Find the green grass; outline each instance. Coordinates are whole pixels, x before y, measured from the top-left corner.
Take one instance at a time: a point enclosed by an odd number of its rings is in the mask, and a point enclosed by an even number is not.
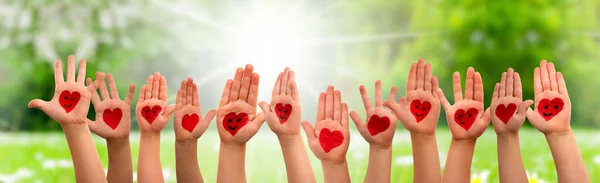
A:
[[[0,134],[0,182],[10,182],[9,176],[20,176],[16,182],[74,182],[74,175],[67,144],[62,133],[16,133]],[[247,178],[249,182],[285,182],[286,178],[283,160],[277,138],[267,129],[263,129],[255,137],[248,142],[246,161]],[[542,134],[534,130],[524,128],[520,133],[522,155],[526,168],[530,175],[549,182],[556,182],[556,175],[552,157],[547,144]],[[493,130],[488,130],[478,141],[475,152],[472,169],[472,175],[479,175],[488,174],[486,182],[498,182],[496,143],[496,138]],[[394,142],[392,165],[392,182],[412,182],[412,162],[410,136],[404,129],[397,132]],[[600,180],[600,153],[597,149],[600,144],[600,133],[591,130],[575,129],[576,137],[588,171],[592,180]],[[199,141],[199,163],[205,182],[216,182],[219,138],[216,132],[207,132]],[[347,156],[352,182],[361,182],[365,175],[368,162],[368,145],[358,133],[352,133],[352,141]],[[175,170],[174,137],[172,133],[164,132],[161,143],[161,161],[167,182],[175,182]],[[442,165],[448,150],[451,135],[447,129],[439,129],[437,135],[438,144]],[[103,165],[107,167],[107,154],[104,140],[94,135],[95,139]],[[322,183],[322,173],[319,160],[307,149],[314,170],[318,181]],[[131,135],[134,169],[137,163],[137,154],[139,143],[139,134],[135,133]]]

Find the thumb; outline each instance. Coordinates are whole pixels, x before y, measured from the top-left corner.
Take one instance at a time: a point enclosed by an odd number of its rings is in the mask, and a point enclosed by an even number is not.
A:
[[[529,108],[534,102],[531,100],[525,100],[527,101],[523,101],[519,106],[518,114],[526,114],[528,109],[529,109]]]
[[[207,112],[207,113],[202,120],[203,120],[204,123],[209,124],[210,124],[210,123],[216,114],[216,110],[213,109]]]
[[[90,130],[91,131],[96,134],[98,134],[97,131],[98,129],[96,125],[96,122],[86,118],[86,122]]]
[[[304,131],[305,131],[307,138],[308,141],[310,142],[315,139],[316,139],[315,131],[311,123],[307,121],[303,121],[301,124]]]
[[[356,111],[351,111],[350,114],[350,116],[355,125],[356,125],[357,129],[361,129],[362,125],[363,125],[363,121],[362,120]]]
[[[483,116],[482,117],[484,121],[485,126],[489,126],[489,124],[491,120],[491,108],[487,108],[489,109],[486,109]]]
[[[395,102],[396,101],[390,100],[385,101],[383,105],[386,107],[387,107],[392,110],[395,114],[397,114],[401,113],[402,109],[401,103],[403,98],[401,98],[401,102],[400,104]]]
[[[262,112],[258,114],[257,114],[255,118],[252,121],[253,125],[255,125],[256,129],[259,129],[265,121],[264,113]]]
[[[48,102],[38,99],[35,99],[29,102],[31,103],[28,104],[28,108],[36,108],[41,110],[45,110],[48,105]]]
[[[171,114],[172,114],[176,107],[176,105],[174,104],[172,104],[168,106],[167,107],[164,112],[163,115],[165,118],[169,118]]]
[[[264,114],[264,116],[270,116],[271,112],[272,112],[271,107],[267,102],[263,101],[259,103],[259,107],[260,107]]]
[[[545,123],[545,121],[542,116],[535,111],[530,108],[528,108],[527,111],[527,117],[531,124],[538,129],[540,129],[541,126],[542,128],[542,124],[539,123]]]

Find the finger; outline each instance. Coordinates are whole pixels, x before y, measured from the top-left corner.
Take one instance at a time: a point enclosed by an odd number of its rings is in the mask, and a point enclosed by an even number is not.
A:
[[[260,128],[265,121],[264,113],[262,111],[260,114],[259,112],[253,120],[252,119],[252,124],[255,125],[256,129],[260,129]]]
[[[75,59],[73,55],[71,55],[68,57],[67,74],[67,82],[75,82],[75,63],[74,59]]]
[[[192,101],[192,105],[198,107],[200,107],[200,104],[198,90],[197,86],[194,82],[192,86],[193,91],[192,96],[193,94]]]
[[[328,86],[327,91],[327,95],[325,105],[326,119],[333,119],[334,113],[334,87],[332,86]]]
[[[436,96],[435,93],[436,93],[438,88],[439,88],[439,82],[437,77],[435,76],[433,76],[432,79],[432,89],[431,91],[432,95]]]
[[[296,82],[295,81],[291,81],[289,84],[290,89],[292,93],[292,98],[296,101],[300,101],[299,95]]]
[[[357,129],[361,129],[363,124],[363,121],[362,120],[356,111],[352,111],[351,113],[350,111],[350,117],[354,123],[357,128]],[[386,102],[387,104],[387,101]]]
[[[326,93],[322,92],[323,93],[320,93],[318,102],[317,115],[316,115],[317,117],[316,121],[319,121],[324,120],[326,115],[325,116],[326,111],[325,113],[326,104],[325,106],[326,100]]]
[[[107,79],[109,86],[110,93],[110,97],[113,99],[119,99],[120,101],[120,98],[116,85],[115,81],[112,75],[113,74],[107,74]]]
[[[161,89],[161,77],[159,72],[155,72],[153,79],[152,91],[151,96],[153,99],[157,99],[159,97]]]
[[[375,84],[375,101],[376,107],[381,107],[383,102],[382,101],[382,92],[381,81],[379,80],[377,80]]]
[[[184,94],[183,89],[179,89],[177,93],[176,100],[176,108],[174,109],[178,110],[182,109],[185,104],[184,103],[185,99],[184,101]]]
[[[427,63],[429,64],[425,64],[425,80],[424,87],[425,91],[430,92],[431,92],[432,86],[432,71],[431,64]]]
[[[250,90],[251,81],[253,73],[253,67],[251,64],[247,64],[244,71],[242,79],[240,92],[239,95],[239,100],[246,101],[248,100],[248,98]]]
[[[98,126],[96,122],[89,119],[85,119],[88,127],[90,131],[96,134],[99,134],[97,133],[100,129],[99,130]],[[96,119],[96,121],[98,117],[97,115]]]
[[[454,72],[453,77],[453,87],[455,103],[456,103],[462,100],[462,88],[460,78],[460,73],[458,72]]]
[[[83,84],[86,78],[86,61],[85,59],[81,59],[80,61],[78,73],[77,80],[77,82]]]
[[[234,77],[233,84],[231,88],[230,97],[229,95],[230,102],[234,102],[238,100],[240,92],[242,78],[243,76],[244,69],[240,68],[238,68]]]
[[[223,90],[221,100],[219,106],[220,107],[224,106],[229,103],[230,99],[229,98],[231,90],[233,83],[234,82],[230,79],[228,80],[227,80],[226,84]]]
[[[62,67],[62,63],[60,59],[57,59],[55,63],[54,71],[55,81],[56,84],[63,83],[64,83],[64,79]]]
[[[550,62],[550,63],[547,64],[548,70],[549,73],[548,73],[550,84],[551,90],[554,91],[558,91],[558,84],[556,74],[556,70],[554,64]]]
[[[253,107],[254,107],[257,105],[257,101],[259,86],[259,76],[257,73],[253,73],[251,79],[251,81],[249,93],[247,102]]]
[[[29,102],[31,103],[28,104],[28,108],[35,108],[39,109],[43,111],[46,111],[47,107],[48,109],[49,102],[44,101],[39,99],[35,99]]]
[[[482,78],[479,72],[475,72],[474,77],[474,100],[478,101],[483,103],[484,97],[484,91],[483,87]]]
[[[438,88],[437,91],[437,96],[440,100],[445,111],[448,112],[451,107],[450,103],[449,103],[444,94],[441,88]]]
[[[539,67],[536,67],[534,70],[534,90],[535,94],[541,93],[543,90],[541,79],[541,71]]]
[[[558,87],[558,92],[566,96],[568,96],[568,91],[567,89],[565,80],[562,73],[561,72],[557,72],[556,76],[558,81],[557,83]]]
[[[146,87],[146,85],[143,85],[140,90],[140,92],[138,98],[138,103],[142,103],[145,99]]]
[[[383,105],[388,108],[392,110],[396,116],[399,116],[402,110],[402,107],[401,102],[402,103],[406,101],[400,101],[401,103],[399,103],[395,103],[397,102],[390,100],[386,100]],[[351,116],[355,122],[356,124],[356,119],[355,121],[353,117],[351,112]],[[404,98],[401,98],[401,100],[404,100]],[[358,125],[357,126],[358,128]]]
[[[183,106],[187,105],[186,97],[187,95],[187,80],[182,80],[180,88],[181,93],[181,97],[180,102],[181,102],[181,106]],[[178,107],[177,107],[178,109],[180,108]],[[179,91],[178,92],[179,94]]]
[[[259,106],[264,114],[265,118],[269,118],[271,116],[272,112],[270,104],[266,103],[268,102],[263,101],[259,103]]]
[[[528,108],[526,114],[528,119],[533,126],[539,129],[540,127],[544,126],[546,122],[542,116],[538,113],[530,108]]]
[[[275,96],[280,94],[281,79],[282,79],[283,72],[281,72],[278,76],[276,82],[275,82],[272,94],[272,96]]]
[[[128,105],[130,105],[133,99],[136,88],[136,85],[132,83],[129,88],[128,94],[127,95],[125,99],[125,103]]]
[[[102,99],[103,100],[108,100],[112,98],[110,97],[106,82],[104,80],[100,82],[100,86],[99,88]]]
[[[311,123],[307,121],[303,121],[301,124],[304,131],[305,131],[307,139],[307,141],[311,142],[317,138],[315,134],[315,131]]]
[[[547,62],[546,60],[542,60],[540,63],[541,75],[542,87],[543,91],[548,91],[551,89],[550,82],[550,78],[548,73],[548,69]]]
[[[397,87],[396,86],[392,86],[392,88],[390,90],[390,94],[388,100],[396,101],[397,89]]]
[[[193,105],[193,84],[194,84],[192,79],[190,78],[188,78],[186,82],[186,95],[184,96],[185,98],[185,104],[188,105]]]
[[[509,68],[507,73],[506,84],[506,96],[512,97],[513,95],[514,97],[514,70],[511,68]]]
[[[475,72],[473,67],[469,67],[467,71],[467,75],[465,89],[465,100],[473,100],[474,98],[474,78]]]
[[[499,97],[502,97],[506,96],[506,89],[507,83],[506,85],[507,76],[507,72],[503,72],[502,77],[500,84],[499,93]]]
[[[366,111],[370,110],[372,107],[372,105],[366,90],[364,86],[362,84],[359,88],[359,89],[364,106]]]
[[[152,89],[154,81],[154,79],[153,75],[150,75],[148,78],[146,86],[145,98],[143,99],[147,100],[152,98]]]
[[[517,113],[518,114],[522,115],[526,115],[526,113],[529,108],[534,102],[533,100],[527,100],[525,101],[524,101],[519,105],[519,109]]]
[[[170,116],[175,109],[176,108],[176,104],[172,104],[168,106],[167,105],[167,109],[166,107],[164,114],[163,112],[163,117],[167,118],[168,120],[170,117]]]
[[[168,100],[168,91],[167,82],[165,76],[161,76],[160,79],[160,85],[159,96],[159,100],[166,101]]]
[[[489,108],[485,110],[484,113],[481,118],[483,119],[482,123],[478,124],[480,125],[484,128],[490,127],[489,126],[489,125],[491,121],[491,109]]]
[[[515,72],[514,75],[514,90],[513,92],[514,96],[520,99],[522,99],[522,85],[520,75],[518,72]]]
[[[91,100],[93,105],[95,106],[101,102],[100,97],[99,97],[97,92],[94,90],[92,93],[91,91],[92,95],[92,100]],[[86,81],[86,85],[88,86],[93,84],[93,82],[91,78],[87,78]]]
[[[493,102],[499,99],[499,96],[500,84],[498,83],[495,84],[493,95],[492,98],[492,102]]]
[[[288,94],[288,84],[289,72],[289,68],[286,67],[284,70],[282,77],[280,89],[281,90],[280,93],[281,95],[285,95]]]
[[[341,126],[346,129],[350,128],[349,127],[348,122],[348,107],[346,103],[342,103],[342,109]]]
[[[416,82],[417,76],[417,63],[413,63],[411,66],[408,77],[407,86],[406,91],[416,90],[417,80]]]
[[[97,72],[96,75],[96,80],[91,85],[87,86],[88,91],[91,92],[95,92],[98,88],[102,82],[103,84],[104,82],[104,73],[100,72]]]
[[[202,120],[204,123],[209,124],[210,124],[210,123],[214,117],[216,115],[217,111],[213,109],[214,110],[209,110]]]
[[[339,90],[335,90],[334,93],[334,113],[333,117],[334,121],[339,122],[341,122],[342,112],[341,95],[340,91]]]
[[[419,59],[417,66],[417,81],[416,88],[419,89],[424,89],[425,79],[425,68],[424,61],[423,59]]]

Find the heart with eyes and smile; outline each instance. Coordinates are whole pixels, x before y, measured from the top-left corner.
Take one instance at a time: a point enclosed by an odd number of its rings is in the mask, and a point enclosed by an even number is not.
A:
[[[537,106],[538,111],[546,121],[548,121],[561,112],[564,107],[564,103],[562,99],[560,98],[555,98],[551,100],[547,99],[543,99],[539,102],[538,107]]]
[[[283,105],[282,103],[277,103],[275,107],[275,112],[277,116],[280,121],[281,124],[285,123],[288,119],[289,118],[292,111],[292,107],[291,104],[287,104]]]
[[[414,117],[415,116],[417,122],[419,122],[421,121],[427,116],[431,109],[431,103],[427,101],[422,102],[419,100],[414,100],[411,102],[410,109],[410,110]]]
[[[78,103],[81,98],[81,97],[80,93],[76,91],[72,92],[66,90],[62,92],[61,93],[59,97],[59,102],[62,108],[68,113],[72,111]]]
[[[150,106],[146,106],[144,107],[143,107],[141,112],[143,117],[148,123],[152,124],[160,113],[162,109],[162,107],[158,106],[154,106],[151,108]]]
[[[478,110],[474,108],[471,108],[466,111],[462,109],[458,109],[455,113],[454,118],[455,122],[463,128],[468,131],[473,124],[479,112]]]
[[[223,119],[222,124],[225,130],[226,130],[233,136],[244,126],[248,123],[249,118],[247,114],[245,113],[241,113],[237,114],[234,112],[229,112]]]

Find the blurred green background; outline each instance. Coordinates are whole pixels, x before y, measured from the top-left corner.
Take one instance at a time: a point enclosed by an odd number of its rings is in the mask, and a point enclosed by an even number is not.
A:
[[[57,59],[65,60],[70,54],[87,59],[87,73],[90,78],[96,71],[109,72],[115,75],[120,93],[124,97],[129,84],[143,85],[146,77],[157,70],[165,75],[169,83],[170,103],[174,103],[174,97],[180,80],[191,76],[200,87],[200,98],[203,112],[216,107],[225,81],[233,76],[235,69],[251,62],[261,77],[259,100],[269,100],[273,82],[284,66],[295,70],[302,100],[303,119],[314,119],[318,93],[330,84],[341,90],[351,109],[364,113],[357,86],[364,84],[372,93],[375,80],[382,80],[385,90],[397,85],[403,94],[410,64],[422,58],[431,63],[442,88],[450,99],[452,72],[460,71],[463,78],[467,67],[472,66],[483,75],[487,108],[495,84],[506,69],[511,67],[521,74],[525,99],[533,99],[533,70],[542,58],[554,62],[558,70],[564,73],[573,105],[571,122],[592,180],[600,179],[594,172],[600,172],[600,152],[593,149],[600,144],[600,73],[596,71],[600,66],[600,0],[325,0],[116,0],[112,1],[90,0],[2,0],[0,4],[0,162],[0,182],[73,182],[72,165],[60,126],[41,111],[27,108],[27,103],[34,98],[51,100],[54,89],[52,64]],[[252,141],[247,163],[249,182],[283,182],[286,174],[263,175],[258,167],[276,172],[283,168],[279,146],[267,144],[275,138],[266,125]],[[555,182],[554,165],[544,137],[526,122],[521,137],[525,164],[532,181]],[[485,133],[477,146],[472,172],[475,182],[497,182],[495,135],[492,130]],[[394,182],[412,182],[411,142],[400,124],[395,141],[393,175]],[[211,126],[200,142],[200,163],[205,180],[215,182],[217,152],[212,150],[218,141],[215,125]],[[348,156],[353,180],[359,182],[364,176],[368,158],[365,141],[355,132]],[[174,181],[174,159],[172,126],[166,125],[163,141],[162,158],[165,170],[171,174],[169,181]],[[438,143],[442,161],[447,151],[450,136],[443,115],[439,123]],[[107,162],[104,140],[95,138],[105,167]],[[318,160],[309,152],[319,181],[322,177]],[[135,161],[138,135],[135,131],[131,136]],[[131,127],[137,131],[137,123],[134,116]],[[93,111],[87,117],[94,119]]]

